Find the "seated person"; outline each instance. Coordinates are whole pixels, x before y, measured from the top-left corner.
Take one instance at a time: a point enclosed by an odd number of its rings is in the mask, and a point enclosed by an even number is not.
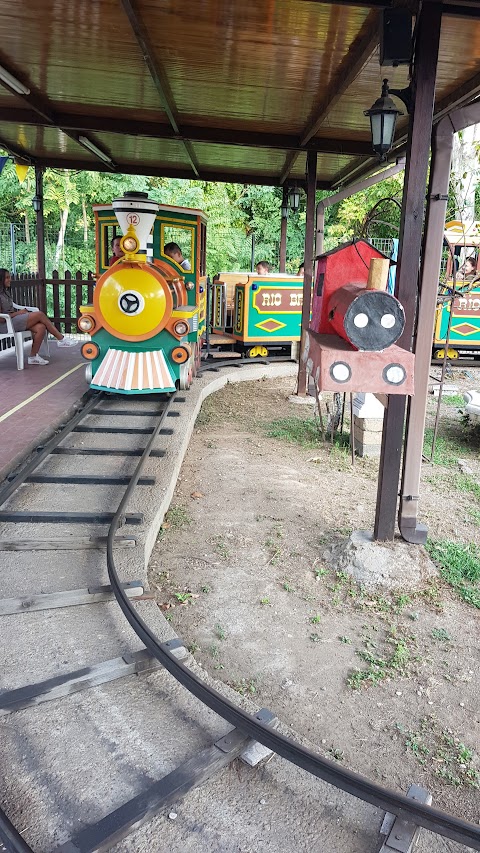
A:
[[[467,280],[471,280],[477,277],[477,268],[476,270],[477,262],[475,256],[471,256],[466,258],[464,263],[458,271],[458,274],[463,277]]]
[[[31,353],[28,361],[28,365],[48,365],[49,361],[41,357],[38,353],[46,331],[57,339],[58,346],[63,347],[76,346],[77,340],[67,339],[60,333],[42,311],[29,311],[25,308],[16,309],[9,292],[11,281],[10,272],[4,268],[0,268],[0,313],[9,314],[15,331],[19,332],[30,331],[32,335],[32,344]],[[7,332],[5,318],[0,318],[0,332]]]
[[[188,260],[184,259],[182,252],[178,244],[174,242],[169,242],[164,247],[164,254],[171,258],[180,266],[186,271],[191,271],[191,266]]]
[[[112,238],[111,243],[111,247],[113,254],[109,260],[109,266],[116,262],[120,258],[124,256],[124,252],[121,247],[120,244],[121,239],[121,235],[117,235]]]
[[[305,277],[304,276],[304,262],[302,262],[299,267],[297,274],[297,276]]]
[[[256,264],[256,271],[258,276],[268,275],[270,272],[270,266],[268,262],[264,260],[262,260]]]

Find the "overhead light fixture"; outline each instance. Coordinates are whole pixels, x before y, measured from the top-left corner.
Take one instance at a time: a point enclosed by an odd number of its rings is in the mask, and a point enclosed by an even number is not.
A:
[[[289,206],[293,213],[295,213],[299,210],[300,202],[300,191],[295,184],[289,191],[288,196]]]
[[[105,162],[111,164],[112,164],[112,159],[85,136],[78,136],[78,142]]]
[[[370,120],[373,150],[379,155],[381,160],[385,160],[387,152],[391,149],[393,142],[397,117],[404,114],[401,110],[398,110],[394,102],[390,96],[388,84],[388,79],[384,78],[383,82],[381,96],[375,102],[369,110],[364,111],[364,115],[368,116]],[[396,90],[394,94],[399,94]]]
[[[43,202],[43,197],[37,194],[36,193],[32,200],[32,205],[35,212],[35,213],[39,213],[42,208]]]
[[[289,209],[288,204],[282,204],[281,209],[281,215],[282,219],[288,219],[289,213]]]
[[[0,81],[7,85],[17,93],[23,95],[29,95],[31,90],[0,65]]]

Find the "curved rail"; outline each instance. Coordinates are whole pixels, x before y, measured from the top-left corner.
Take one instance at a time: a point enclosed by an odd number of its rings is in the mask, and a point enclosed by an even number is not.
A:
[[[30,848],[2,810],[0,810],[0,844],[4,845],[6,850],[12,853],[33,853],[32,849]]]
[[[114,560],[114,537],[121,523],[128,503],[172,403],[176,399],[173,395],[148,441],[110,526],[107,543],[107,564],[110,581],[119,605],[131,626],[150,652],[179,683],[221,717],[288,761],[348,793],[383,810],[387,811],[426,829],[480,851],[480,827],[432,807],[417,803],[403,795],[383,787],[352,771],[342,768],[268,726],[243,710],[205,683],[174,657],[166,643],[161,643],[130,602],[121,586]]]

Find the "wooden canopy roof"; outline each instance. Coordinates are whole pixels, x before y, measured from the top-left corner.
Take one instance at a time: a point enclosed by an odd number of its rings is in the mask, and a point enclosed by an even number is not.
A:
[[[318,150],[318,187],[328,189],[358,178],[373,166],[369,122],[363,113],[380,95],[382,77],[388,76],[391,87],[401,89],[408,84],[408,67],[379,68],[379,24],[382,7],[393,5],[391,0],[255,0],[247,3],[234,0],[77,0],[0,0],[0,65],[18,81],[25,95],[0,80],[0,144],[14,155],[40,165],[188,178],[272,184],[304,179],[307,149]],[[444,12],[437,80],[436,115],[443,115],[452,107],[471,100],[480,93],[480,7],[474,0],[454,0],[442,3]],[[398,124],[398,147],[405,141],[406,117]]]

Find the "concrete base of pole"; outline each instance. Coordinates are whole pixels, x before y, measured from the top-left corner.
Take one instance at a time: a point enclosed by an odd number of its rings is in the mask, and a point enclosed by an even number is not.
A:
[[[347,539],[333,546],[327,557],[327,561],[335,570],[348,572],[369,591],[375,591],[399,589],[403,591],[416,589],[436,574],[436,569],[421,546],[412,545],[399,540],[389,543],[381,543],[373,540],[373,535],[367,531],[353,531]]]
[[[299,405],[305,405],[314,406],[316,403],[316,398],[308,395],[305,396],[293,394],[288,397],[288,402],[290,402]]]

